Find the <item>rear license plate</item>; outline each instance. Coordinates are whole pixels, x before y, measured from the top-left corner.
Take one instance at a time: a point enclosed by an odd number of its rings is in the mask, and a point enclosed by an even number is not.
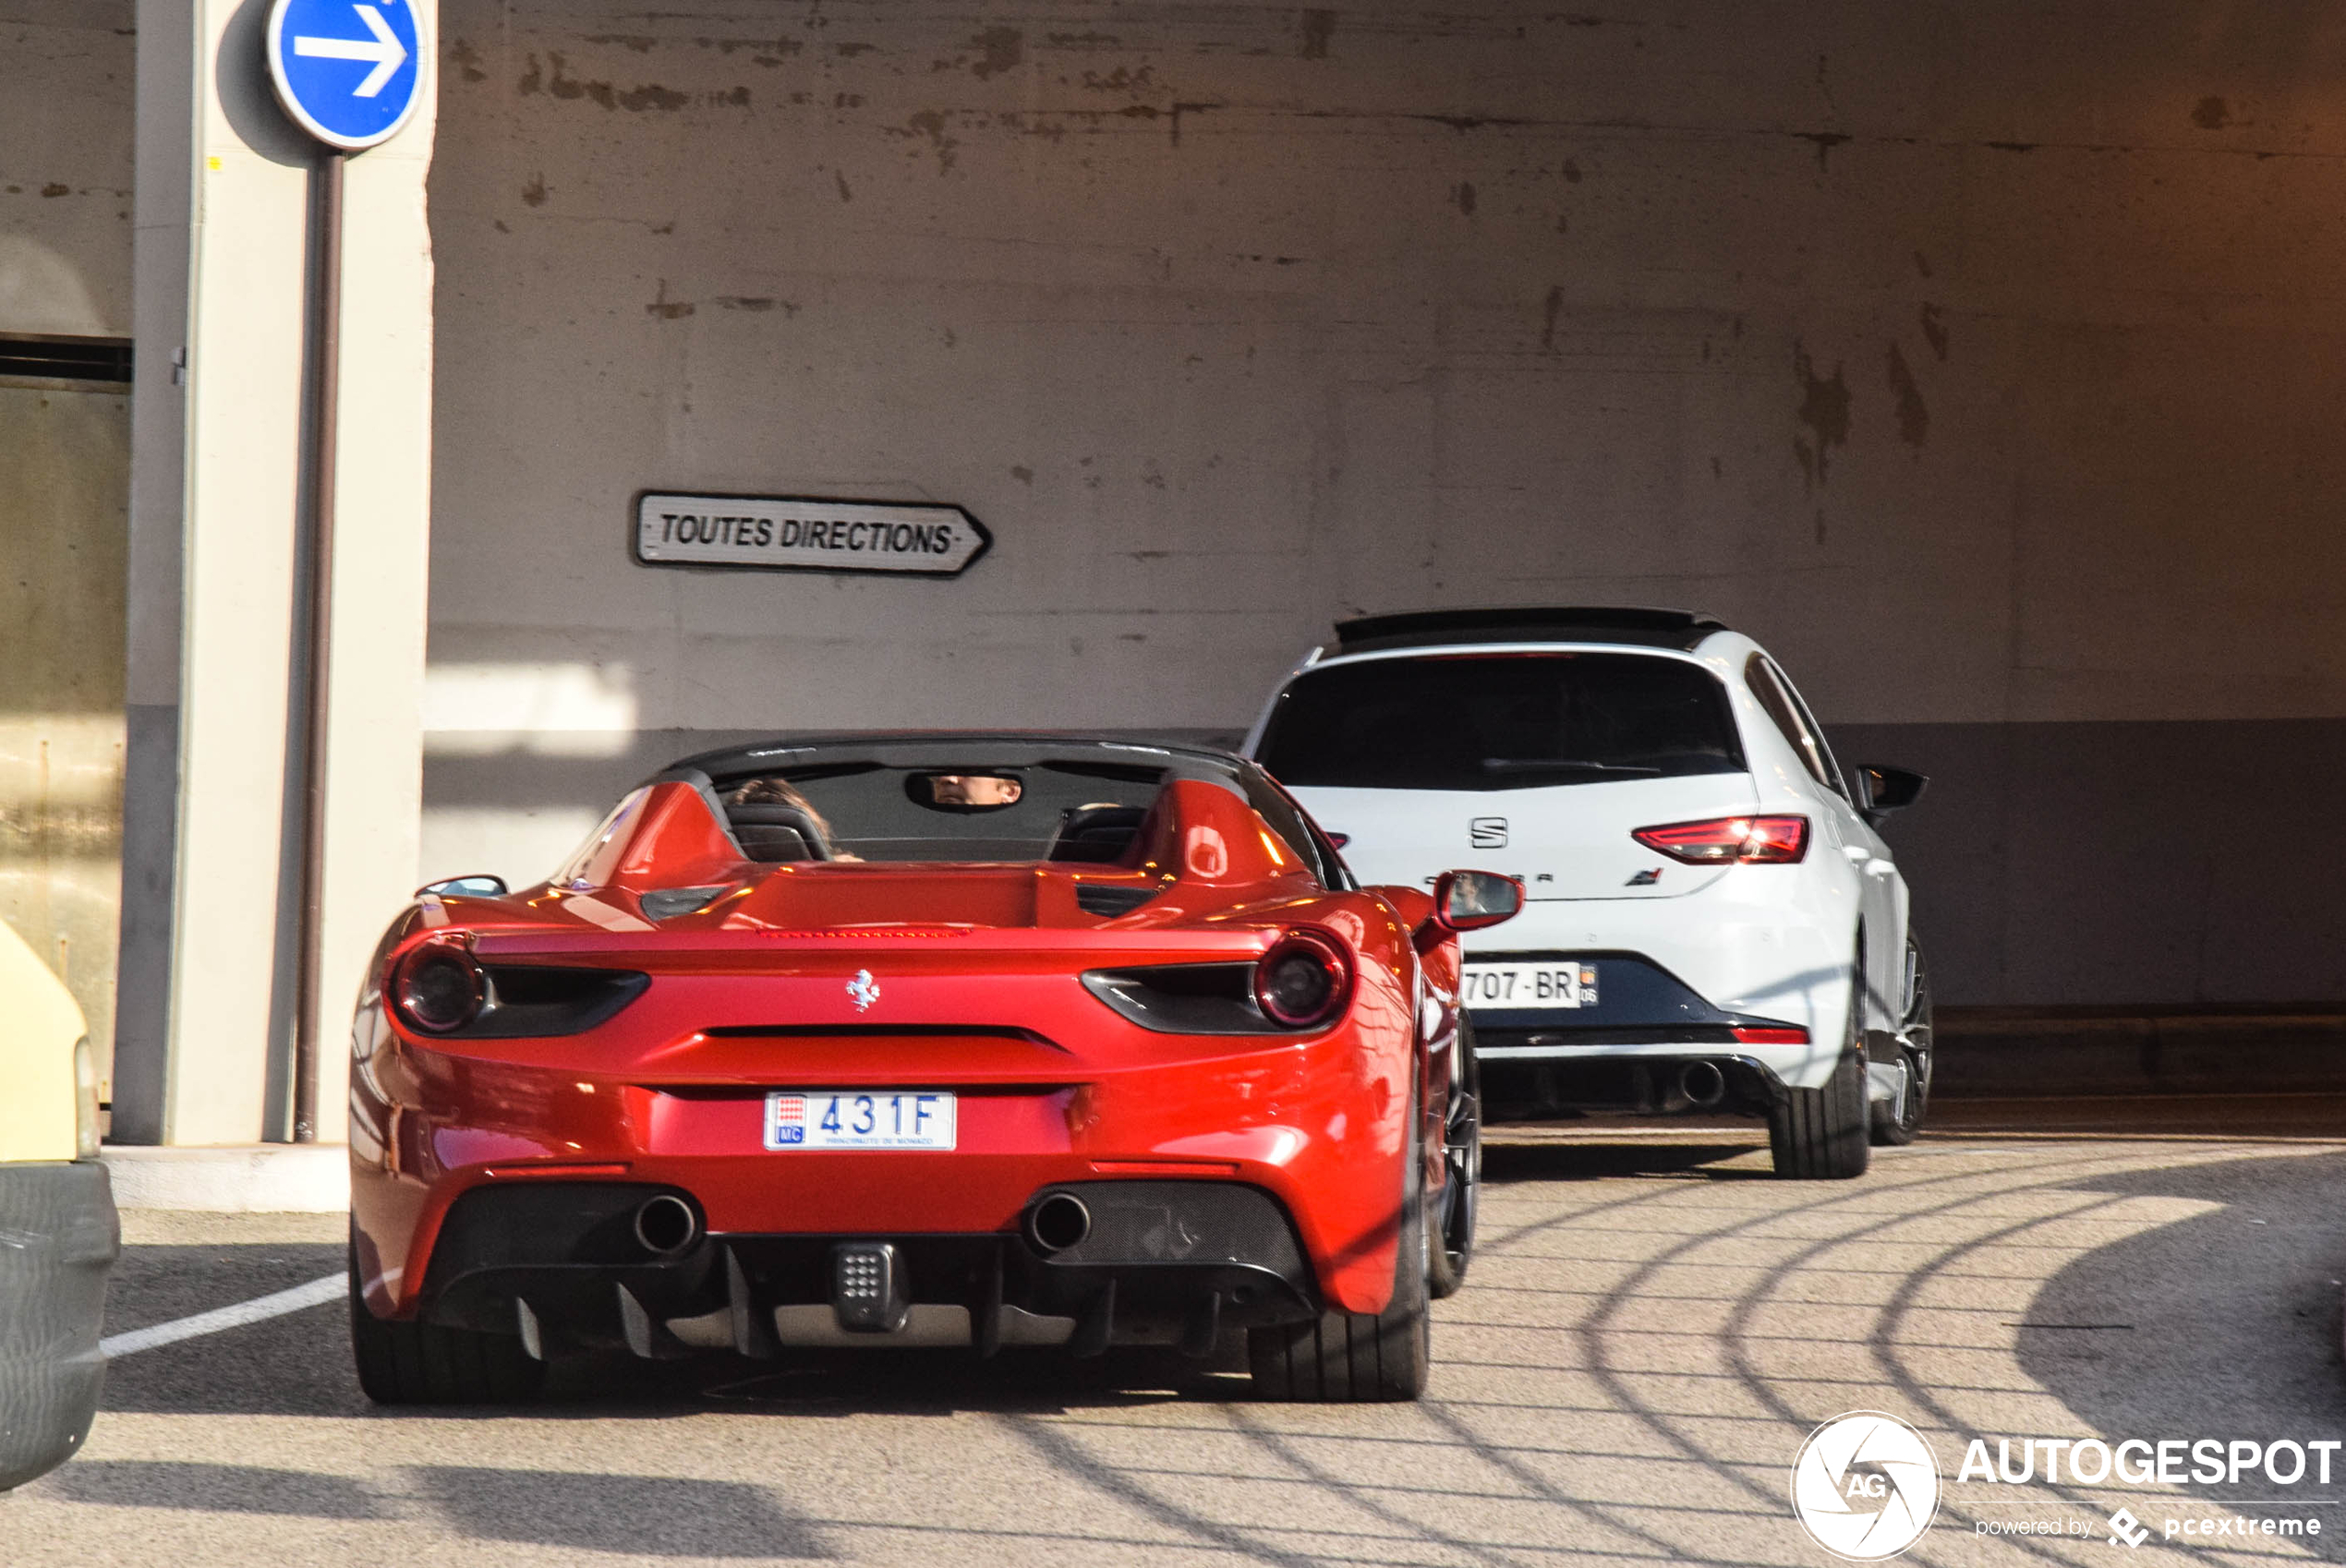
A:
[[[1596,966],[1571,959],[1530,962],[1476,963],[1464,967],[1461,1000],[1469,1007],[1522,1008],[1578,1008],[1594,1007],[1598,1002]]]
[[[764,1124],[764,1147],[770,1151],[812,1149],[949,1150],[956,1148],[957,1098],[948,1092],[849,1091],[772,1092],[767,1096]]]

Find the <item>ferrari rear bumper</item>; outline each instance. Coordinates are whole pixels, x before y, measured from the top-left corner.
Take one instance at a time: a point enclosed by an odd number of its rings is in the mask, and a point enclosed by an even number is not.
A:
[[[1268,1191],[1228,1180],[1142,1180],[1062,1182],[1035,1192],[1025,1212],[1074,1200],[1084,1218],[1080,1236],[1023,1222],[1018,1233],[865,1235],[708,1233],[695,1195],[680,1187],[633,1182],[530,1182],[474,1188],[453,1204],[435,1247],[419,1309],[427,1321],[521,1336],[533,1350],[622,1346],[655,1359],[706,1346],[763,1357],[789,1345],[896,1346],[1058,1345],[1090,1355],[1113,1345],[1174,1345],[1203,1356],[1223,1330],[1308,1320],[1319,1310],[1318,1294],[1288,1212]],[[842,1283],[860,1276],[884,1279],[882,1311],[859,1310]]]

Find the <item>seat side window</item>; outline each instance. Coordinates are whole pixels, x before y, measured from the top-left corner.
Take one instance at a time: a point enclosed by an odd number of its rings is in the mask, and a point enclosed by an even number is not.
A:
[[[1790,684],[1765,656],[1754,652],[1746,663],[1746,681],[1750,690],[1815,780],[1838,794],[1845,794],[1836,766],[1822,739]]]

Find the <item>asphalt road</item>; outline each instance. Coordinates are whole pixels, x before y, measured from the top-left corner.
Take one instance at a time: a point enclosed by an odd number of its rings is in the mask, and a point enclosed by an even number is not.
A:
[[[2071,1130],[2050,1137],[1995,1109],[1950,1109],[1949,1128],[1842,1185],[1774,1182],[1749,1128],[1503,1135],[1491,1150],[1482,1248],[1466,1292],[1437,1309],[1433,1391],[1415,1407],[1312,1407],[1252,1402],[1241,1377],[1138,1357],[1078,1367],[1049,1355],[878,1354],[763,1367],[728,1360],[653,1376],[629,1361],[569,1369],[552,1399],[514,1411],[378,1412],[356,1390],[339,1303],[136,1354],[112,1366],[104,1410],[82,1458],[0,1502],[0,1564],[808,1562],[954,1564],[1831,1562],[1791,1517],[1788,1466],[1816,1423],[1861,1407],[1899,1415],[1930,1440],[1947,1478],[1936,1525],[1908,1556],[1929,1564],[2346,1556],[2346,1462],[2333,1485],[1993,1485],[1954,1475],[1970,1437],[2343,1438],[2339,1279],[2346,1276],[2346,1119],[2298,1102],[2189,1113],[2171,1105],[2070,1109]],[[110,1333],[162,1323],[312,1280],[341,1267],[340,1222],[313,1216],[137,1215],[114,1291]],[[2320,1518],[2322,1538],[2160,1541],[2166,1520]],[[2095,1533],[2068,1539],[1982,1537],[1980,1521],[2072,1520]],[[2106,1519],[2122,1502],[2155,1532],[2139,1551],[2108,1543]]]

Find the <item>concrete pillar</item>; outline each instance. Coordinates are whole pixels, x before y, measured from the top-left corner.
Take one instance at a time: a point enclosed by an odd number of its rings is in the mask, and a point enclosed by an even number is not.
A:
[[[119,1141],[224,1145],[287,1136],[302,790],[299,729],[308,669],[296,637],[303,600],[304,361],[310,183],[317,150],[275,107],[262,54],[266,0],[139,0],[135,277],[138,378],[134,392],[123,941],[114,1127]],[[328,827],[320,1137],[340,1139],[345,1123],[345,1017],[375,935],[411,887],[417,858],[429,505],[432,273],[424,195],[435,121],[427,103],[397,139],[352,159],[346,175]]]

